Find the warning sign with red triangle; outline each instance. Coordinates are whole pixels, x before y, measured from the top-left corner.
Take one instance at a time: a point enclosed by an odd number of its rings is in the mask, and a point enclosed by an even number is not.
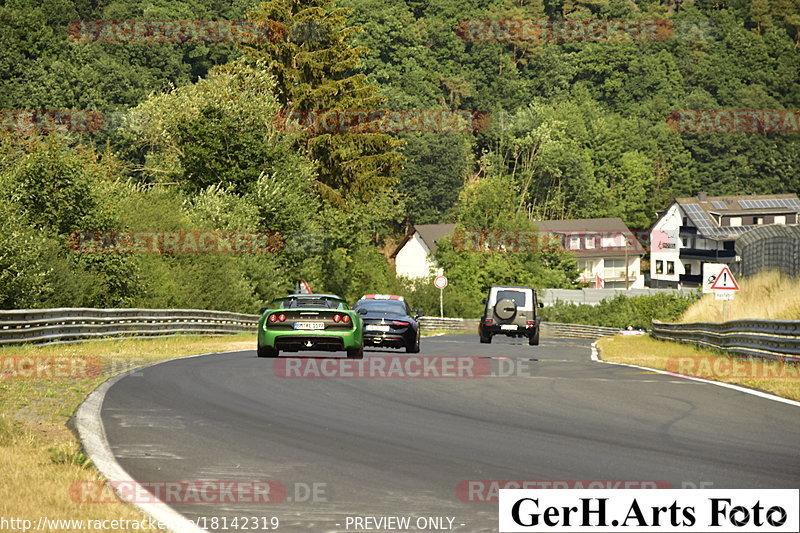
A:
[[[710,288],[716,290],[739,290],[739,287],[729,268],[725,265],[721,270]]]

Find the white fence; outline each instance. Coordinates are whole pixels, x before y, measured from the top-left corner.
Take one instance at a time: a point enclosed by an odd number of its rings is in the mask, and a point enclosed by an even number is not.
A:
[[[581,289],[542,289],[537,291],[540,302],[547,306],[551,306],[557,301],[576,304],[598,305],[602,300],[611,299],[620,294],[629,297],[649,295],[663,293],[687,296],[692,293],[694,289],[668,289],[664,288],[660,289],[651,288],[639,289],[600,289],[585,288]]]

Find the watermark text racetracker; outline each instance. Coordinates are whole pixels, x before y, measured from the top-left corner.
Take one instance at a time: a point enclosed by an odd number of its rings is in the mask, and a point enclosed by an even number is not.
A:
[[[456,495],[459,500],[469,503],[495,503],[499,501],[499,493],[501,489],[591,489],[669,489],[674,487],[670,482],[663,480],[538,480],[511,480],[485,479],[483,480],[462,480],[456,486]]]
[[[238,231],[76,231],[68,237],[68,248],[75,253],[118,253],[122,254],[141,253],[167,253],[176,254],[199,253],[276,253],[284,248],[284,238],[280,233],[273,231],[256,231],[252,232]]]
[[[670,21],[663,19],[469,19],[460,21],[455,31],[462,40],[469,41],[534,42],[617,42],[662,41],[669,39],[674,32]]]
[[[461,379],[495,377],[533,377],[532,361],[525,359],[491,358],[470,356],[374,356],[362,359],[286,357],[274,360],[273,371],[276,376],[281,378],[338,379],[378,379],[382,378],[399,379]]]
[[[667,359],[665,370],[680,375],[689,375],[699,377],[716,379],[725,378],[782,379],[800,379],[800,363],[774,359],[744,359],[728,357],[700,356],[681,356]]]
[[[591,230],[545,231],[533,230],[456,230],[452,235],[451,242],[454,249],[460,252],[489,252],[534,253],[550,251],[554,248],[599,252],[623,250],[627,247],[630,252],[642,251],[649,246],[658,249],[669,247],[669,235],[660,231],[621,231],[620,229],[608,230],[599,227]]]
[[[486,111],[451,110],[331,110],[299,111],[281,111],[276,117],[274,122],[276,129],[287,132],[302,133],[410,133],[421,132],[444,133],[472,133],[484,130],[490,125],[490,116]]]
[[[633,489],[627,490],[577,490],[501,489],[499,499],[499,532],[572,532],[576,533],[608,531],[612,528],[634,533],[653,532],[717,532],[722,533],[743,532],[797,532],[800,525],[800,489],[712,489],[690,490],[678,489],[656,490]]]
[[[195,480],[165,481],[97,481],[74,482],[69,488],[70,499],[74,502],[88,504],[114,504],[121,500],[129,503],[142,504],[162,503],[171,504],[278,504],[286,502],[315,504],[329,502],[327,482],[295,482],[288,485],[276,480]]]
[[[43,132],[79,133],[100,131],[106,123],[104,115],[98,111],[88,110],[62,109],[58,110],[50,109],[8,109],[0,111],[0,131],[24,133]]]
[[[79,20],[68,23],[67,32],[72,40],[81,43],[185,43],[189,42],[204,43],[275,42],[282,39],[287,34],[285,25],[276,21],[268,20]]]
[[[679,133],[800,133],[800,110],[772,110],[738,109],[700,110],[675,110],[668,115],[667,122],[669,127]]]
[[[7,379],[82,379],[100,376],[104,373],[104,364],[99,358],[91,356],[86,357],[72,356],[2,356],[0,360],[0,380]]]

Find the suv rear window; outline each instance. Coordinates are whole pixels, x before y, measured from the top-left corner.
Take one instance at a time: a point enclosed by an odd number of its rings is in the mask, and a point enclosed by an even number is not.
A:
[[[504,299],[508,299],[513,301],[518,307],[525,307],[526,303],[526,294],[520,291],[504,290],[499,290],[496,294],[496,301],[500,301]]]

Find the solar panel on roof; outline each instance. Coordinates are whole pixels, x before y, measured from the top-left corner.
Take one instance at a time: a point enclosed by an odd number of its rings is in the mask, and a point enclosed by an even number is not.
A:
[[[723,209],[721,210],[727,209],[727,204],[723,201],[713,201],[711,202],[714,208],[719,209]]]
[[[787,208],[800,211],[800,200],[793,198],[784,198],[780,199],[770,199],[748,200],[740,200],[739,203],[742,208],[747,209],[772,208]]]
[[[689,203],[682,206],[687,215],[698,229],[701,233],[705,233],[707,234],[712,233],[716,225],[713,224],[707,215],[698,204]]]

